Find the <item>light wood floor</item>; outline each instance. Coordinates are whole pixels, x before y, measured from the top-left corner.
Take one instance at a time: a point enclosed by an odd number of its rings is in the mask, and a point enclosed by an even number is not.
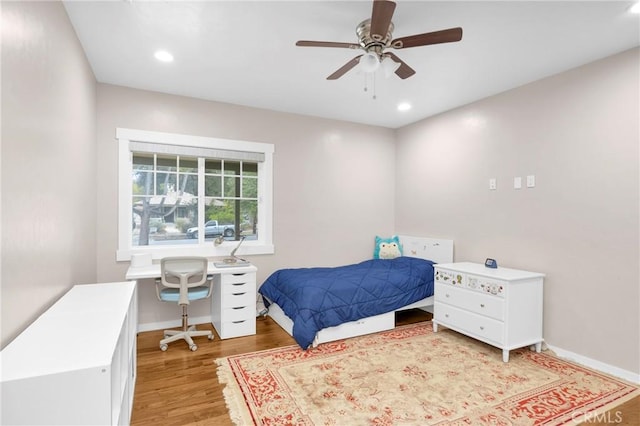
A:
[[[295,344],[294,340],[269,318],[257,320],[257,335],[225,340],[220,340],[216,333],[215,341],[209,341],[205,338],[197,338],[198,350],[192,353],[184,342],[175,342],[169,345],[169,349],[165,353],[159,350],[158,343],[162,336],[162,331],[143,332],[138,335],[137,377],[131,426],[202,425],[229,426],[233,425],[228,415],[222,392],[223,386],[218,383],[216,371],[215,359],[227,356]],[[640,425],[640,396],[628,402],[597,419],[581,419],[593,421],[582,423],[586,425],[603,425],[607,424],[628,425]],[[398,325],[430,320],[431,315],[417,309],[396,314],[396,321]],[[214,328],[209,324],[199,326],[200,329]]]

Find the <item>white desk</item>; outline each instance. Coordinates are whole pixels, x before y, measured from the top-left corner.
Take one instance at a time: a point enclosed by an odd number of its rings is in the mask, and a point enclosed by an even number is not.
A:
[[[214,261],[210,261],[208,265],[208,274],[213,276],[213,287],[211,299],[211,313],[212,323],[221,339],[252,335],[256,334],[256,267],[250,264],[246,265],[220,268],[215,266]],[[161,267],[158,262],[147,266],[139,267],[129,267],[126,276],[126,280],[136,280],[152,278],[159,278],[161,274]]]
[[[160,278],[161,274],[161,268],[159,263],[154,263],[150,265],[139,267],[129,267],[126,274],[126,280],[134,280],[152,278]],[[257,271],[257,268],[253,264],[246,265],[220,268],[216,267],[214,261],[209,261],[208,266],[208,275],[225,274],[231,274],[251,272]]]

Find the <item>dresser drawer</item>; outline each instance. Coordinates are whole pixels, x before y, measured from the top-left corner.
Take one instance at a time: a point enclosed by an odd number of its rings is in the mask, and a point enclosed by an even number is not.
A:
[[[255,316],[251,318],[233,321],[226,321],[221,324],[219,332],[221,339],[231,338],[250,335],[254,335],[256,332],[256,322]]]
[[[255,291],[238,291],[240,292],[224,294],[222,298],[222,309],[233,308],[249,306],[255,306],[256,295]]]
[[[222,312],[222,318],[224,318],[224,322],[230,322],[243,320],[250,319],[255,319],[255,304],[251,305],[240,306],[234,307],[224,308]]]
[[[255,283],[251,282],[241,282],[239,283],[233,283],[221,284],[221,294],[225,295],[229,294],[252,293],[256,294],[256,288]]]
[[[441,283],[454,286],[459,286],[461,287],[466,286],[466,278],[464,274],[449,271],[445,270],[441,270],[436,268],[435,273],[434,281],[437,283]]]
[[[484,341],[488,341],[502,346],[504,339],[504,323],[499,321],[456,308],[446,304],[436,302],[434,305],[434,321],[453,328]]]
[[[478,276],[472,275],[467,276],[466,284],[467,288],[489,294],[496,295],[500,297],[504,297],[505,291],[507,285],[506,282],[494,279]]]
[[[221,283],[223,287],[233,284],[252,283],[255,285],[256,281],[256,272],[247,272],[245,273],[230,273],[222,274],[221,279]]]
[[[456,307],[493,318],[502,321],[505,319],[505,303],[504,299],[487,294],[480,293],[460,288],[456,288],[446,284],[435,283],[435,301],[441,302]]]

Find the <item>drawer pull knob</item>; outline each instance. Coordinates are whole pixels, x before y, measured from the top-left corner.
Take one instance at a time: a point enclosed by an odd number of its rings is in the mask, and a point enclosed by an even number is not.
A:
[[[232,295],[236,296],[240,296],[245,294],[247,293],[243,292],[241,293],[232,293]]]
[[[451,296],[449,294],[445,294],[445,297],[449,298]]]
[[[486,306],[484,304],[480,304],[480,307],[483,308]]]
[[[448,318],[449,318],[449,314],[445,314],[445,317]]]
[[[247,284],[245,283],[234,283],[231,285],[237,286],[241,286]]]
[[[231,321],[233,322],[231,323],[238,324],[245,322],[247,320],[240,320],[238,321]]]
[[[480,330],[484,330],[484,326],[480,326]]]
[[[246,307],[234,307],[231,309],[238,310],[243,309]]]

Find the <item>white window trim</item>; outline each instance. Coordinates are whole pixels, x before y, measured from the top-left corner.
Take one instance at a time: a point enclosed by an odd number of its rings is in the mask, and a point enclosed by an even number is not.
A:
[[[228,241],[217,247],[212,243],[201,245],[150,246],[132,247],[131,243],[132,239],[132,187],[131,183],[132,167],[132,156],[129,142],[134,141],[203,148],[213,148],[225,150],[253,152],[264,154],[265,160],[259,163],[258,198],[259,207],[258,220],[260,228],[257,241],[246,240],[236,254],[240,256],[274,253],[273,236],[273,163],[274,145],[272,144],[167,133],[123,128],[116,128],[116,137],[118,144],[118,247],[116,255],[116,261],[129,261],[132,254],[151,253],[153,260],[168,256],[191,256],[222,257],[228,255],[238,243],[234,241]]]

